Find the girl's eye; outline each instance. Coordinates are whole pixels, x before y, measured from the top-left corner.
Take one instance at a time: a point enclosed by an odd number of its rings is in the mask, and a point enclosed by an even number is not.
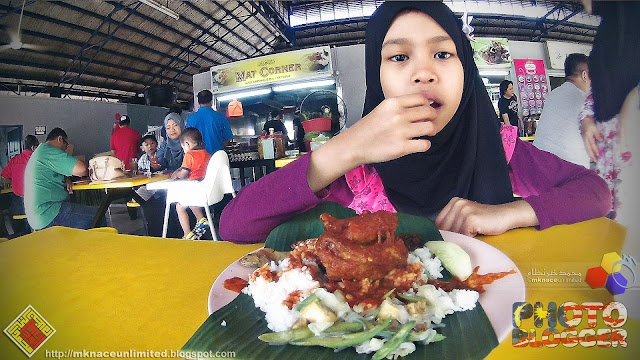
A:
[[[441,52],[437,52],[434,57],[438,59],[447,59],[451,57],[452,55],[451,53],[442,51]]]
[[[395,55],[390,58],[390,60],[398,62],[402,62],[407,60],[409,58],[405,55],[404,55],[398,54],[400,55]]]

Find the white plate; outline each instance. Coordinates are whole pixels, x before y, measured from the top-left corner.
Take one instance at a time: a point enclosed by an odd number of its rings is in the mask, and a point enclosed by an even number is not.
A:
[[[503,272],[515,269],[516,273],[507,276],[496,281],[492,284],[485,286],[485,293],[481,294],[479,300],[493,327],[499,342],[507,338],[513,329],[512,320],[512,307],[514,302],[520,302],[525,300],[525,283],[521,273],[512,260],[499,250],[485,242],[459,234],[447,231],[441,231],[444,240],[458,244],[470,255],[472,266],[480,266],[479,273],[484,274],[492,272]],[[238,293],[225,289],[223,284],[226,279],[237,277],[247,280],[253,269],[243,266],[237,261],[226,268],[213,283],[208,297],[208,310],[210,315],[232,301]]]

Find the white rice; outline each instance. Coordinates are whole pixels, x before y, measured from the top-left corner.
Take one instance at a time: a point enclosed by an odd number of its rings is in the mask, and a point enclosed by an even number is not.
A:
[[[440,259],[436,257],[432,254],[428,248],[423,247],[417,249],[410,253],[408,259],[408,263],[422,263],[424,268],[424,274],[429,278],[434,279],[438,279],[442,278],[442,274],[443,268]]]
[[[263,311],[268,324],[268,328],[275,332],[288,330],[300,317],[299,312],[295,310],[295,306],[291,310],[282,303],[289,297],[289,294],[297,290],[307,291],[306,298],[311,292],[311,290],[319,287],[319,283],[313,279],[310,272],[306,268],[302,269],[295,268],[282,273],[277,282],[267,281],[263,277],[258,277],[245,288],[243,292],[253,297],[255,305]],[[289,260],[285,259],[279,265],[274,262],[271,265],[271,270],[278,272],[288,266]]]
[[[363,313],[363,307],[357,305],[351,308],[340,291],[333,293],[319,287],[319,283],[313,279],[307,266],[300,268],[284,270],[289,267],[289,260],[285,259],[281,263],[272,262],[269,269],[280,274],[278,281],[267,281],[259,276],[242,291],[253,297],[256,307],[260,308],[265,314],[269,329],[273,331],[287,331],[300,319],[300,315],[296,308],[299,303],[293,304],[293,310],[282,304],[292,292],[299,290],[303,291],[300,301],[315,293],[322,304],[336,314],[340,321],[351,322],[363,316],[371,316]],[[414,284],[414,289],[410,289],[407,293],[417,295],[425,298],[427,303],[427,311],[422,314],[410,315],[400,301],[396,299],[383,300],[396,308],[400,316],[399,323],[414,321],[418,324],[432,323],[439,324],[445,316],[456,311],[465,311],[475,308],[479,295],[477,291],[456,289],[449,293],[432,285],[426,285],[418,286]],[[422,263],[424,268],[422,279],[441,279],[443,268],[440,260],[431,253],[427,248],[423,247],[416,250],[409,254],[408,263]],[[374,338],[355,347],[358,353],[369,353],[377,351],[386,341]],[[405,356],[415,350],[415,345],[408,341],[391,354]],[[319,323],[309,327],[316,333],[320,333],[332,323]],[[429,329],[421,333],[425,339],[435,337],[435,330]]]

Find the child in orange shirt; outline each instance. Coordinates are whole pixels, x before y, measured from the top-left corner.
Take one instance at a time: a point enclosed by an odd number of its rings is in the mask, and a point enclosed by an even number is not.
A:
[[[185,153],[182,166],[172,173],[171,178],[176,179],[202,180],[205,176],[208,163],[211,156],[205,149],[201,134],[199,130],[195,128],[187,128],[182,133],[180,138],[182,147]],[[180,224],[184,233],[184,239],[194,240],[200,238],[206,231],[209,227],[207,219],[204,215],[200,207],[191,206],[189,207],[198,220],[192,231],[190,229],[189,217],[186,207],[178,203],[176,209]]]

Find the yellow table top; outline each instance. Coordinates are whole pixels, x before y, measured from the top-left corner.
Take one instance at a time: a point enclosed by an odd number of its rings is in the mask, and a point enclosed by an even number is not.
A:
[[[300,157],[296,156],[293,156],[295,157],[288,157],[277,159],[275,161],[275,167],[278,168],[284,167],[286,165],[298,159]]]
[[[125,178],[111,182],[97,183],[86,181],[78,183],[73,183],[73,190],[86,190],[99,189],[122,188],[141,186],[149,183],[167,179],[170,178],[170,174],[156,174],[151,177],[141,174],[129,178]]]
[[[47,350],[127,351],[131,349],[161,351],[179,350],[207,318],[207,298],[212,283],[227,266],[246,253],[263,245],[238,245],[225,242],[191,241],[120,235],[56,227],[0,243],[0,270],[2,274],[0,304],[0,325],[5,328],[29,304],[56,329],[56,333],[31,358],[44,359]],[[479,238],[504,252],[516,263],[525,278],[527,289],[526,300],[532,304],[539,301],[547,306],[551,300],[559,304],[569,300],[580,304],[586,301],[610,302],[613,298],[605,289],[591,289],[584,281],[573,285],[532,283],[528,274],[533,270],[580,272],[583,278],[589,268],[598,266],[604,253],[615,251],[620,253],[626,232],[622,226],[605,218],[601,218],[577,224],[558,226],[542,231],[529,228],[513,230],[499,236],[483,236]],[[623,327],[627,332],[628,348],[585,348],[581,346],[567,348],[560,345],[555,348],[514,348],[509,337],[488,356],[494,359],[545,359],[550,358],[589,359],[631,358],[640,344],[638,320],[629,319]],[[25,355],[6,336],[0,336],[0,358],[19,359]],[[640,301],[624,304],[628,309],[639,305]],[[533,321],[528,319],[526,324],[533,329]]]
[[[535,136],[523,136],[519,138],[522,140],[527,141],[531,141],[531,142],[535,140]]]
[[[4,188],[0,190],[0,194],[10,193],[14,192],[12,190],[12,188],[8,187],[10,188]]]

